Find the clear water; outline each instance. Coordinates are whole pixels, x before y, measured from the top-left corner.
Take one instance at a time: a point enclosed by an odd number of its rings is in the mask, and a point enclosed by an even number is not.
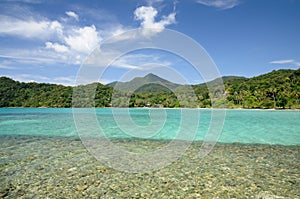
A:
[[[227,110],[225,121],[222,133],[218,141],[229,143],[268,144],[275,145],[300,145],[300,111],[259,110]],[[124,110],[128,109],[115,109],[105,108],[103,109],[96,109],[97,120],[107,137],[114,138],[127,138],[138,137],[139,133],[147,136],[142,138],[155,139],[174,139],[180,128],[181,115],[182,115],[181,109],[156,109],[151,111],[148,109],[130,109],[129,112],[131,121],[135,125],[121,126],[116,122],[116,118],[112,113],[118,116],[117,119],[122,117],[126,118]],[[22,135],[45,136],[61,136],[65,137],[78,136],[72,109],[58,108],[53,109],[49,108],[44,109],[38,108],[2,108],[0,111],[0,135]],[[194,140],[203,140],[208,130],[211,118],[211,110],[207,109],[198,109],[199,119],[199,126]],[[93,131],[93,127],[88,124],[86,131]],[[186,133],[189,133],[189,123],[183,127],[186,128]]]

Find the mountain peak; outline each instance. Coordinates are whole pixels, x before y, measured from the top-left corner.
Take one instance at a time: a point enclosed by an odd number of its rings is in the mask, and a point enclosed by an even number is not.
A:
[[[115,87],[121,90],[133,91],[144,85],[151,84],[158,84],[166,86],[170,88],[175,88],[179,86],[179,84],[173,83],[158,76],[152,73],[150,73],[142,77],[137,77],[128,82],[114,82],[107,85]]]
[[[158,76],[152,73],[148,73],[148,74],[143,77],[158,77]]]
[[[165,80],[160,77],[152,73],[151,73],[147,74],[147,75],[143,77],[146,81],[152,82],[159,81],[163,81]]]

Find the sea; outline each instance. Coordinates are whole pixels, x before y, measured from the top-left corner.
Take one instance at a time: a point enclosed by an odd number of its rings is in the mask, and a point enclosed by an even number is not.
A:
[[[177,134],[185,130],[179,128],[185,127],[187,132],[193,134],[193,137],[189,136],[189,140],[199,141],[203,141],[210,127],[213,113],[211,109],[196,109],[192,110],[180,109],[159,109],[137,108],[128,109],[120,108],[101,108],[97,109],[92,109],[92,111],[79,109],[79,112],[85,112],[89,114],[93,114],[98,122],[96,128],[101,128],[102,132],[107,138],[143,138],[161,140],[170,140],[176,138]],[[267,144],[274,145],[300,145],[300,111],[296,110],[226,110],[222,119],[218,125],[221,129],[216,139],[217,142],[228,143]],[[0,108],[0,135],[15,135],[44,136],[73,137],[80,136],[77,130],[76,123],[81,122],[75,119],[85,115],[79,116],[77,108],[75,112],[73,108]],[[93,127],[86,125],[90,128],[85,131],[93,131]],[[196,123],[191,117],[197,117]],[[178,139],[186,139],[183,135]],[[184,124],[190,121],[194,124]],[[193,129],[188,129],[193,125]],[[93,135],[97,135],[97,131]]]
[[[131,108],[73,108],[0,108],[0,198],[300,198],[300,110],[265,110],[187,109]],[[199,155],[202,149],[208,151],[204,156]]]

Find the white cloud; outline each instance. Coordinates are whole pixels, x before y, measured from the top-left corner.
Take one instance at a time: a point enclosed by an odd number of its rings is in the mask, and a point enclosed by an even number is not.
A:
[[[171,63],[162,59],[159,55],[154,55],[148,54],[150,55],[142,54],[128,54],[130,55],[125,55],[116,60],[115,62],[110,65],[112,65],[116,67],[132,69],[141,70],[148,70],[152,68],[161,67],[167,67],[171,65]]]
[[[48,37],[52,34],[56,33],[61,34],[62,30],[62,25],[57,21],[49,21],[45,20],[37,21],[32,20],[34,19],[22,20],[8,16],[0,15],[0,35],[13,35],[22,37],[29,38],[43,39]]]
[[[282,65],[287,64],[298,66],[300,66],[300,62],[298,62],[292,59],[287,59],[283,60],[275,60],[268,63],[274,64],[278,64]]]
[[[47,49],[53,49],[57,52],[68,52],[68,47],[64,45],[58,44],[59,43],[46,42],[45,44]]]
[[[160,32],[168,25],[173,24],[176,22],[175,15],[176,17],[176,13],[175,12],[171,13],[167,16],[163,16],[161,20],[159,21],[155,21],[156,16],[157,18],[158,11],[154,8],[152,6],[144,7],[146,6],[143,6],[139,7],[134,11],[135,19],[141,21],[141,26],[142,28],[146,28],[157,29],[154,31],[159,32]]]
[[[51,83],[57,84],[61,84],[67,86],[74,86],[75,84],[75,80],[76,78],[72,76],[67,76],[69,77],[60,77],[54,78],[52,82]]]
[[[161,3],[165,0],[146,0],[147,4],[151,6],[151,5],[159,3]]]
[[[15,60],[19,63],[32,64],[36,65],[41,63],[45,64],[49,64],[62,63],[80,65],[85,57],[89,53],[99,44],[101,40],[95,26],[87,26],[82,28],[78,27],[74,27],[66,33],[60,27],[59,23],[52,22],[52,30],[57,28],[61,30],[60,36],[53,37],[57,42],[48,41],[44,42],[45,46],[29,49],[0,49],[0,57]]]
[[[50,65],[63,63],[64,64],[80,65],[88,54],[97,46],[100,44],[103,35],[106,38],[126,31],[124,27],[118,23],[112,21],[111,16],[103,15],[103,12],[100,13],[95,10],[86,14],[97,18],[110,23],[110,28],[103,26],[101,30],[97,30],[96,26],[92,24],[88,26],[77,23],[71,22],[71,19],[79,20],[79,16],[75,12],[67,10],[65,12],[67,20],[63,20],[63,16],[56,19],[49,19],[37,13],[33,12],[29,9],[17,6],[18,7],[13,6],[10,10],[10,12],[4,12],[0,14],[0,36],[8,36],[25,39],[29,40],[37,40],[38,46],[35,44],[31,45],[27,48],[18,47],[17,43],[9,47],[0,49],[0,58],[3,58],[13,60],[18,64],[28,64],[36,66],[41,64]],[[0,69],[8,69],[8,65],[2,64]]]
[[[196,0],[196,2],[204,5],[213,7],[218,8],[223,10],[228,9],[235,7],[240,4],[239,0]]]
[[[102,52],[100,48],[98,51],[94,51],[93,54],[90,55],[88,60],[86,60],[85,64],[90,66],[103,67],[108,67],[106,66],[117,68],[121,68],[133,70],[147,70],[160,67],[167,67],[171,66],[172,63],[167,60],[163,57],[158,54],[149,54],[137,53],[121,55],[123,54],[117,51],[106,51]]]
[[[17,81],[24,82],[38,82],[42,83],[46,82],[56,84],[61,84],[67,86],[74,86],[75,80],[76,79],[74,76],[58,77],[52,78],[54,77],[48,77],[43,75],[25,74],[17,74],[13,75],[6,75],[4,76],[8,76]]]
[[[70,46],[71,49],[82,53],[89,53],[97,46],[98,46],[101,40],[101,39],[94,25],[90,26],[86,26],[82,28],[77,29],[72,32],[74,32],[73,35],[68,36],[64,38],[65,41],[68,46]]]
[[[65,22],[63,26],[59,21],[55,20],[52,21],[44,18],[43,20],[36,20],[41,17],[34,17],[30,16],[27,18],[9,17],[11,16],[0,15],[0,35],[7,35],[20,37],[30,39],[36,39],[45,41],[45,48],[37,47],[35,50],[31,49],[27,52],[23,49],[12,49],[16,52],[0,52],[1,56],[7,57],[11,59],[15,58],[19,61],[28,62],[36,62],[40,61],[45,64],[44,60],[48,63],[62,62],[79,64],[82,60],[75,59],[76,55],[87,54],[96,47],[100,43],[101,39],[95,26],[71,26]],[[65,13],[75,18],[78,17],[74,12],[69,11]],[[52,53],[49,49],[53,49]],[[57,42],[52,42],[51,40],[55,41]]]
[[[113,36],[119,35],[118,39],[134,39],[139,36],[126,34],[125,36],[121,34],[127,31],[130,27],[125,27],[118,23],[112,23],[108,26],[105,26],[98,30],[95,25],[86,26],[72,23],[73,24],[68,24],[69,20],[63,21],[62,18],[55,20],[51,20],[40,16],[34,13],[30,13],[30,15],[23,17],[4,15],[0,15],[0,35],[8,35],[20,37],[28,39],[36,39],[41,40],[44,46],[36,46],[31,48],[21,49],[13,48],[0,50],[0,57],[14,60],[19,63],[23,63],[36,65],[40,65],[41,63],[49,65],[59,63],[73,64],[78,65],[82,63],[87,54],[89,54],[95,47],[99,46],[103,38],[109,38]],[[147,7],[143,6],[136,9],[134,13],[135,19],[141,21],[142,33],[144,29],[153,28],[156,30],[154,31],[145,30],[146,33],[156,33],[161,31],[167,26],[176,22],[175,18],[176,14],[175,11],[158,19],[158,11],[151,6]],[[119,67],[135,69],[141,66],[140,62],[136,61],[137,62],[123,60],[123,62],[119,62]],[[79,19],[78,15],[72,11],[66,11],[65,14],[77,20]],[[153,66],[159,64],[149,58],[148,63],[153,63]],[[155,0],[151,2],[160,2],[160,0]]]
[[[8,0],[8,2],[16,2],[29,3],[36,4],[43,3],[43,0]]]
[[[0,62],[0,69],[10,70],[14,70],[16,69],[18,68],[14,66],[12,66],[16,63],[9,60],[4,60]]]
[[[74,18],[77,22],[79,20],[79,16],[74,12],[72,11],[68,11],[64,13],[66,13],[66,15],[67,15],[72,18]]]
[[[70,62],[74,60],[69,60],[68,56],[65,55],[65,53],[58,53],[55,51],[50,51],[47,49],[9,49],[2,49],[4,50],[0,50],[0,58],[4,58],[10,60],[19,64],[26,64],[35,65],[46,64],[67,63],[72,64],[74,63]]]
[[[0,69],[13,70],[17,68],[14,67],[1,64],[0,65]]]
[[[272,64],[290,64],[294,62],[294,60],[290,59],[288,60],[277,60],[269,62]]]
[[[109,30],[107,35],[109,36],[107,37],[112,37],[120,35],[127,31],[129,31],[123,27],[116,27],[116,28]]]
[[[57,33],[57,36],[62,37],[63,35],[63,27],[61,23],[57,21],[53,21],[49,24],[51,25],[49,26],[51,31],[54,31],[52,32]]]
[[[50,78],[40,75],[26,74],[18,74],[10,76],[15,80],[22,82],[44,82],[50,80]]]
[[[105,85],[113,82],[113,81],[117,81],[119,79],[106,79],[103,78],[99,79],[99,81],[100,83]]]

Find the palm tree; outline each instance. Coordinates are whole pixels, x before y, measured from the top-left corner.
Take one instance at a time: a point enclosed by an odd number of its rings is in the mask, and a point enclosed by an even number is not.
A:
[[[276,99],[277,89],[275,88],[271,88],[273,87],[269,88],[269,92],[272,94],[273,102],[273,107],[275,110],[276,106]]]

